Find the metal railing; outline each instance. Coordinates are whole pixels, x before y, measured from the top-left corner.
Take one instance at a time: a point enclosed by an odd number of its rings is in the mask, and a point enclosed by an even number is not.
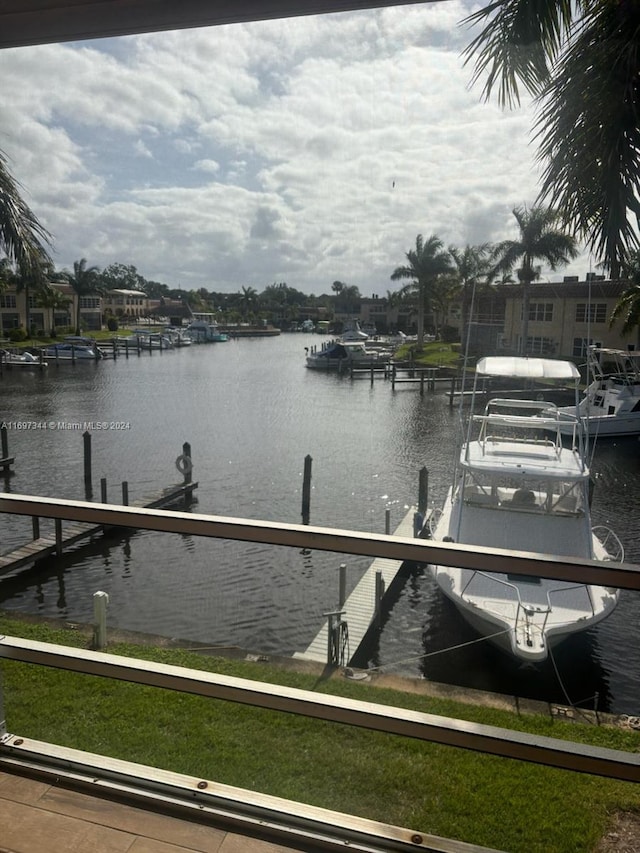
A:
[[[627,781],[640,782],[640,755],[361,701],[130,658],[4,636],[0,638],[0,658],[152,686],[284,712],[533,763]],[[1,768],[24,767],[111,790],[120,790],[135,798],[160,798],[186,809],[197,809],[200,820],[204,813],[250,829],[252,834],[266,833],[278,838],[313,840],[318,849],[349,849],[376,851],[388,850],[479,851],[477,847],[299,804],[99,756],[36,742],[7,731],[0,697],[0,764]],[[635,566],[466,547],[457,544],[308,526],[71,501],[16,495],[1,495],[0,512],[263,543],[425,563],[462,566],[472,570],[532,575],[639,590],[640,572]]]

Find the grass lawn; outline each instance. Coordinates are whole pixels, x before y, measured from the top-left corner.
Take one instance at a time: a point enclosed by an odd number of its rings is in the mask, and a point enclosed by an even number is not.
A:
[[[585,853],[594,849],[616,811],[640,811],[640,790],[637,786],[368,731],[230,703],[13,662],[1,662],[8,730],[20,735],[167,769],[443,836],[517,853]],[[315,676],[267,664],[205,656],[183,650],[123,644],[108,646],[112,653],[348,697],[629,751],[640,749],[640,734],[613,727],[580,724],[539,716],[524,716],[336,678],[319,681]],[[8,635],[86,647],[86,638],[74,631],[0,617],[0,631]]]
[[[415,343],[404,344],[395,352],[395,359],[399,361],[405,361],[413,357],[413,361],[416,366],[433,367],[442,367],[456,369],[462,366],[463,356],[460,350],[460,344],[455,344],[440,342],[424,343],[421,351],[417,352]]]

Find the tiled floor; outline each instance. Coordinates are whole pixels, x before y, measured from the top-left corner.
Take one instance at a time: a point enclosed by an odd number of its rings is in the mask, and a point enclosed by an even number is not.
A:
[[[290,853],[299,848],[291,848],[208,826],[147,811],[16,775],[0,772],[0,853]]]

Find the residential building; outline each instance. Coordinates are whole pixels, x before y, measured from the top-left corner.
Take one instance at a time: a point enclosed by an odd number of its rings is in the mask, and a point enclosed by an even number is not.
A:
[[[80,302],[80,317],[81,327],[85,330],[95,331],[102,329],[102,298],[97,294],[78,297],[72,288],[67,282],[49,282],[49,289],[61,293],[63,300],[55,307],[47,305],[47,300],[43,300],[38,292],[26,289],[18,291],[15,285],[11,285],[7,290],[0,295],[0,333],[4,338],[14,328],[35,329],[36,333],[47,334],[60,327],[70,327],[75,325],[77,313],[78,298]]]
[[[103,298],[103,309],[105,313],[113,315],[117,318],[125,317],[130,317],[135,318],[148,315],[149,301],[147,296],[143,291],[122,289],[114,289],[107,292]]]
[[[636,349],[638,345],[638,330],[622,335],[622,321],[610,325],[612,312],[628,282],[605,280],[599,276],[590,275],[585,281],[579,281],[574,277],[568,277],[562,282],[536,282],[531,286],[530,293],[527,353],[533,355],[546,355],[562,358],[582,358],[588,345],[593,344],[621,349]],[[522,322],[523,290],[522,285],[503,285],[497,289],[504,298],[504,317],[503,328],[497,340],[499,351],[516,353],[520,351]]]

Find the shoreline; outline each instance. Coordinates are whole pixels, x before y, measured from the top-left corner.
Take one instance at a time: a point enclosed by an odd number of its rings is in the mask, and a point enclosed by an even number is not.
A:
[[[517,716],[536,715],[569,722],[587,723],[591,725],[637,728],[636,719],[640,723],[640,718],[577,708],[567,705],[462,687],[418,678],[408,678],[397,675],[345,667],[330,668],[315,661],[249,651],[237,646],[214,646],[178,638],[107,627],[108,641],[104,651],[109,654],[109,646],[119,643],[169,649],[178,649],[204,655],[242,661],[263,663],[278,668],[315,676],[324,680],[345,678],[375,687],[409,693],[476,706],[511,712]],[[88,649],[93,647],[94,627],[86,623],[78,623],[53,617],[44,617],[0,609],[0,620],[5,619],[69,631],[86,639]]]

